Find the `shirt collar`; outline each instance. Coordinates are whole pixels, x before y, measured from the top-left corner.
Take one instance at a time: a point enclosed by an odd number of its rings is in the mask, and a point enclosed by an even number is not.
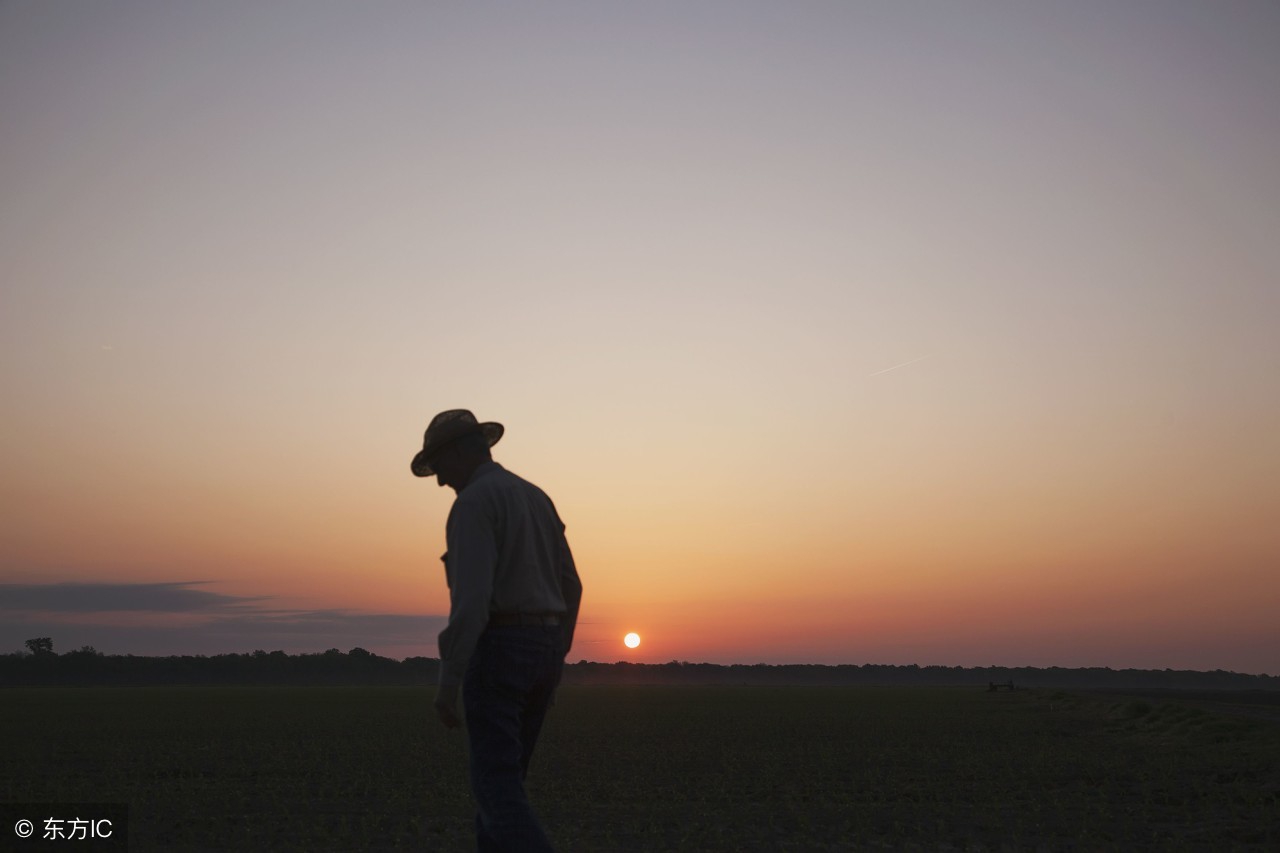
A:
[[[491,460],[483,463],[474,470],[466,483],[459,490],[459,494],[478,480],[494,472],[504,470],[500,464]]]

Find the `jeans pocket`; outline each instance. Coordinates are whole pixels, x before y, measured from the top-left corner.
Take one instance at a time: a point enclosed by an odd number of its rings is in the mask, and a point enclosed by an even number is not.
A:
[[[541,650],[536,643],[530,643],[517,636],[509,636],[495,632],[487,632],[482,639],[483,651],[479,650],[481,657],[478,675],[481,681],[487,688],[511,695],[527,693],[535,687],[539,678]]]

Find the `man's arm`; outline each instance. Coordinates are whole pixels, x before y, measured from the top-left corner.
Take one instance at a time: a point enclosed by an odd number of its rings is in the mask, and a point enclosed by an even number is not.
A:
[[[447,524],[448,556],[451,565],[452,585],[450,590],[451,604],[449,624],[438,636],[441,659],[439,686],[455,688],[461,684],[467,666],[480,635],[488,624],[497,556],[496,537],[491,523],[480,505],[468,503],[456,503]]]
[[[560,572],[559,576],[561,592],[566,605],[566,617],[562,625],[562,656],[567,656],[571,648],[580,606],[583,589],[569,545],[563,531],[562,525],[560,540]]]

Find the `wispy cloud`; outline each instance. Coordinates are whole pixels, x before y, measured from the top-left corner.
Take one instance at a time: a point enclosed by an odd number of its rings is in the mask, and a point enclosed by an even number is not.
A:
[[[0,584],[0,612],[35,611],[74,613],[117,611],[150,611],[170,613],[210,613],[231,611],[251,606],[265,598],[226,595],[199,588],[209,581],[183,581],[155,583],[96,583]]]
[[[336,609],[287,609],[270,607],[271,598],[228,595],[201,588],[207,580],[157,583],[100,583],[0,584],[0,651],[21,649],[24,640],[36,636],[51,636],[59,652],[90,644],[105,653],[155,654],[209,654],[279,649],[296,653],[359,646],[384,655],[435,654],[435,636],[447,621],[447,616],[374,613]]]

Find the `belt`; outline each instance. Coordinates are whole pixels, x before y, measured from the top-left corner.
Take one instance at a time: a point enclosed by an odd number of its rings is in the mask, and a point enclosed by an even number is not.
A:
[[[488,624],[490,626],[560,626],[563,613],[503,613],[491,612]]]

